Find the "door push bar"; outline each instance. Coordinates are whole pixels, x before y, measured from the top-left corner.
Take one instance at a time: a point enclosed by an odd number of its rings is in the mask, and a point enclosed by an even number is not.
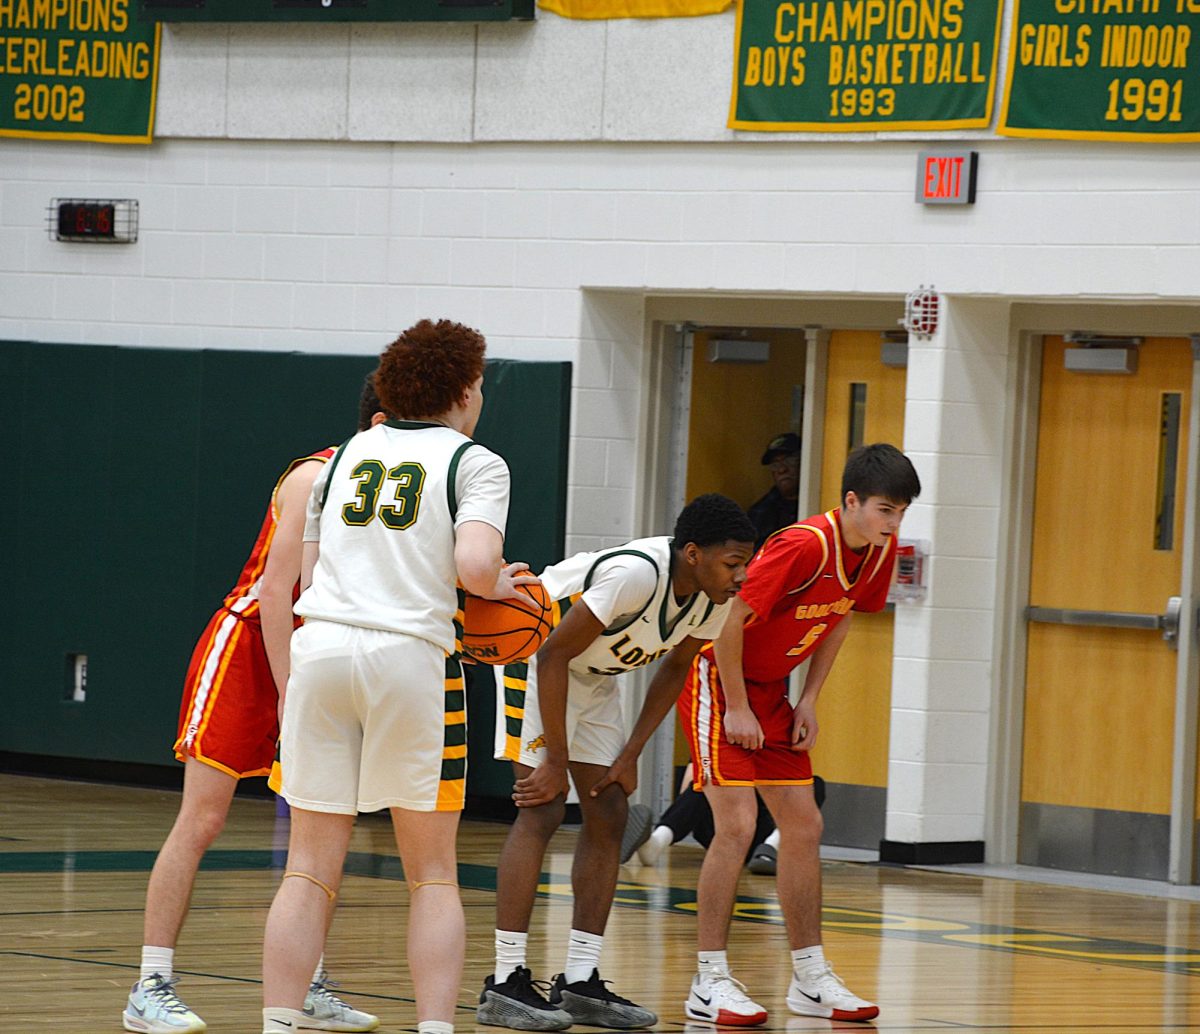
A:
[[[1168,598],[1165,614],[1151,614],[1096,610],[1079,610],[1030,606],[1026,608],[1026,620],[1034,622],[1083,626],[1162,630],[1162,638],[1173,650],[1177,647],[1182,599],[1176,595]]]

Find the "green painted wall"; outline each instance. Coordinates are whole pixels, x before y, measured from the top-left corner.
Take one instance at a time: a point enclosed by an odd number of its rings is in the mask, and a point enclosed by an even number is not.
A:
[[[2,528],[7,549],[0,608],[0,752],[169,765],[183,679],[192,647],[214,609],[232,585],[253,543],[273,483],[290,458],[343,440],[354,432],[360,386],[375,357],[58,345],[0,341],[0,429],[10,457]],[[570,365],[496,360],[487,367],[484,411],[476,437],[506,458],[514,474],[507,554],[538,569],[562,555],[565,520]],[[470,698],[472,794],[508,796],[509,773],[490,760],[493,701],[476,687]],[[67,655],[78,651],[89,655],[87,702],[68,701]]]

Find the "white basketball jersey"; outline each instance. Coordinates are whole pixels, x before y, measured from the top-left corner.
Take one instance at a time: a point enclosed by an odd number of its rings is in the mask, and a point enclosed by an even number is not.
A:
[[[304,540],[319,540],[319,554],[311,586],[300,596],[295,609],[300,616],[404,633],[428,639],[449,652],[455,651],[455,614],[458,609],[457,574],[454,559],[454,529],[467,521],[483,521],[504,534],[509,500],[509,471],[501,458],[459,432],[441,425],[407,421],[388,421],[349,439],[317,478],[309,504]]]
[[[649,664],[689,636],[707,641],[719,635],[729,611],[728,604],[716,605],[701,591],[678,605],[674,599],[671,584],[671,538],[663,536],[632,541],[621,547],[576,555],[550,567],[541,573],[540,578],[561,614],[565,614],[572,604],[585,595],[605,560],[634,558],[653,565],[657,578],[653,593],[637,611],[618,615],[587,649],[571,660],[569,668],[581,673],[616,675]]]

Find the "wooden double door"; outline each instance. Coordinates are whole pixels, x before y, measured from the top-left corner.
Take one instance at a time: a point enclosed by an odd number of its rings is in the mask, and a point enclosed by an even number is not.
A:
[[[1179,694],[1186,695],[1193,655],[1189,642],[1181,653],[1176,629],[1190,529],[1186,526],[1193,371],[1192,347],[1188,339],[1150,338],[1129,347],[1134,372],[1112,374],[1069,370],[1065,358],[1072,346],[1057,336],[1043,342],[1030,565],[1018,858],[1026,864],[1157,879],[1168,878],[1172,820],[1194,837],[1194,759],[1186,776],[1193,784],[1182,798],[1172,776],[1180,757],[1194,751],[1196,730],[1175,728]],[[1184,618],[1182,635],[1193,635],[1191,621]],[[1179,800],[1188,800],[1187,815],[1179,815]]]

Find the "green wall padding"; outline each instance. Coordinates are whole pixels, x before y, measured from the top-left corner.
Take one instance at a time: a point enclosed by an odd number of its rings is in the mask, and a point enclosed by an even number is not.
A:
[[[0,428],[9,451],[8,501],[2,526],[9,549],[0,612],[5,633],[0,656],[0,752],[169,765],[182,684],[193,645],[247,558],[277,476],[292,458],[343,440],[354,432],[361,383],[375,357],[48,344],[0,341]],[[506,553],[539,569],[562,555],[565,522],[570,364],[497,360],[487,366],[484,412],[475,437],[505,457],[514,474]],[[507,796],[511,780],[505,768],[490,760],[494,700],[477,686],[470,699],[472,794]],[[89,655],[87,702],[68,701],[67,655],[78,652]]]

